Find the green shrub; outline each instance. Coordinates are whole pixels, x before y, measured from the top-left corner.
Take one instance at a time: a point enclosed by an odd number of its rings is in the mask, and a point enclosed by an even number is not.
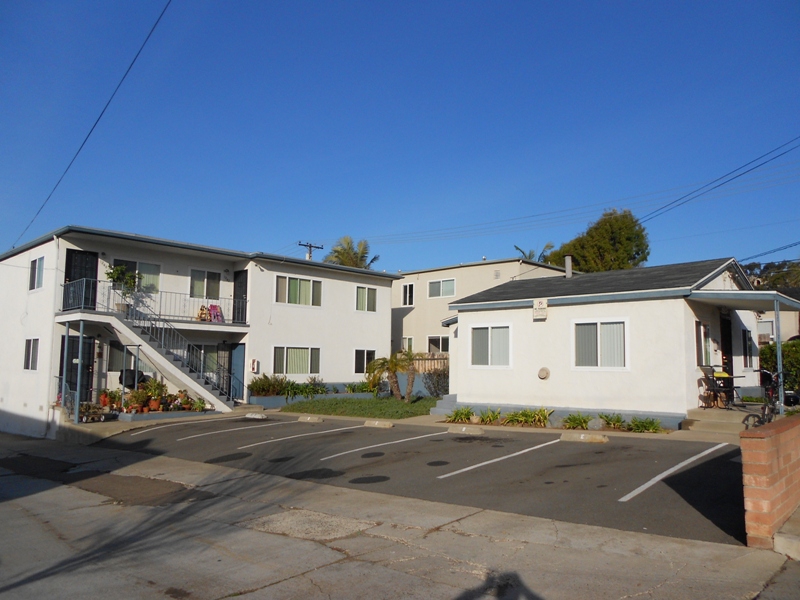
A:
[[[587,430],[589,422],[592,418],[590,415],[584,415],[579,412],[577,413],[568,415],[562,419],[562,424],[565,429],[578,429]]]
[[[613,429],[621,429],[625,426],[626,422],[619,413],[608,414],[600,413],[599,412],[598,416],[604,423],[606,427]]]
[[[800,388],[800,340],[782,343],[782,362],[784,377],[784,385],[785,389],[794,390]],[[777,368],[776,344],[772,343],[761,347],[759,351],[760,362],[761,368],[766,369],[772,372],[776,372]]]
[[[471,417],[475,414],[471,407],[461,407],[455,409],[452,413],[448,414],[446,418],[446,422],[456,423],[469,422]]]
[[[294,398],[298,395],[303,395],[306,389],[304,388],[305,384],[301,384],[291,380],[287,380],[285,384],[283,395],[284,395],[287,401]]]
[[[792,416],[796,414],[800,414],[800,408],[792,408],[790,409],[785,409],[785,416]]]
[[[488,408],[480,412],[480,420],[481,424],[491,424],[501,419],[501,414],[500,410],[494,410]]]
[[[549,421],[549,417],[554,411],[543,407],[535,410],[529,409],[523,409],[519,411],[508,413],[503,420],[503,424],[508,425],[516,425],[540,427],[546,427]]]
[[[764,399],[764,398],[761,397],[745,396],[741,398],[744,403],[763,403]]]
[[[449,368],[436,368],[422,374],[423,384],[430,396],[440,398],[449,393]]]
[[[627,429],[632,432],[643,433],[658,433],[662,431],[659,419],[647,418],[641,419],[637,417],[633,417]]]
[[[285,389],[288,381],[286,377],[282,375],[271,375],[264,374],[253,379],[247,386],[252,396],[278,396],[285,395]]]

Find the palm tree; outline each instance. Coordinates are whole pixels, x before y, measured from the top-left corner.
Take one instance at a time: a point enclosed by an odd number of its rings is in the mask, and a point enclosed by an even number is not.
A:
[[[367,367],[367,373],[371,375],[385,376],[388,380],[391,392],[396,399],[402,401],[403,399],[399,386],[397,374],[409,371],[409,366],[413,367],[413,361],[409,362],[409,352],[397,352],[388,358],[384,357],[378,358],[369,363]],[[406,402],[410,402],[410,393],[407,393]]]
[[[377,254],[368,260],[369,250],[369,243],[365,240],[361,240],[355,245],[351,236],[342,236],[336,243],[328,254],[323,260],[323,262],[345,266],[371,270],[373,264],[380,258]]]
[[[536,250],[532,249],[526,252],[516,245],[513,247],[521,254],[523,259],[532,261],[543,262],[547,259],[548,252],[554,248],[553,242],[547,242],[544,246],[542,250],[537,257]]]
[[[420,353],[414,353],[409,350],[403,352],[404,356],[404,360],[407,364],[407,367],[405,371],[407,375],[407,382],[405,400],[408,404],[411,400],[413,391],[413,387],[416,374],[415,359],[419,358],[423,355]]]

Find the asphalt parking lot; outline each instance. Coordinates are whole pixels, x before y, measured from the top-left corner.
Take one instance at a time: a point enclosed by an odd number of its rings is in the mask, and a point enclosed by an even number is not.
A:
[[[326,417],[322,423],[298,422],[296,417],[276,414],[265,420],[251,420],[243,417],[161,425],[124,433],[103,441],[100,445],[238,468],[312,482],[584,524],[690,539],[740,545],[745,541],[740,455],[738,447],[721,444],[614,436],[605,445],[560,441],[560,432],[486,428],[486,434],[478,436],[448,433],[446,428],[397,425],[392,429],[365,427],[364,422]]]

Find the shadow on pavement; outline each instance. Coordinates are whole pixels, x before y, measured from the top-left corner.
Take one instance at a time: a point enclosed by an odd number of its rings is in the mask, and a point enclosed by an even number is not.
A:
[[[742,544],[746,546],[746,538],[742,481],[742,468],[739,448],[730,451],[665,478],[664,482],[704,517],[722,531]]]
[[[535,593],[526,586],[517,573],[513,572],[505,572],[503,573],[491,573],[487,575],[483,585],[465,591],[457,596],[454,600],[477,600],[487,596],[499,598],[505,600],[545,600]]]

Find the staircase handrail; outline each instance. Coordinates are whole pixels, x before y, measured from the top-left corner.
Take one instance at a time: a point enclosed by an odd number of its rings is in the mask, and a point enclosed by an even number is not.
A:
[[[202,351],[197,345],[193,344],[174,327],[171,323],[154,312],[140,296],[144,292],[127,292],[125,300],[131,303],[124,318],[145,331],[155,340],[158,346],[179,358],[181,365],[191,373],[203,376],[204,380],[214,389],[224,394],[228,401],[233,400],[231,392],[235,384],[238,390],[244,390],[244,384],[237,376],[221,368],[217,360],[210,357],[203,357],[199,365],[192,357],[202,357]]]

